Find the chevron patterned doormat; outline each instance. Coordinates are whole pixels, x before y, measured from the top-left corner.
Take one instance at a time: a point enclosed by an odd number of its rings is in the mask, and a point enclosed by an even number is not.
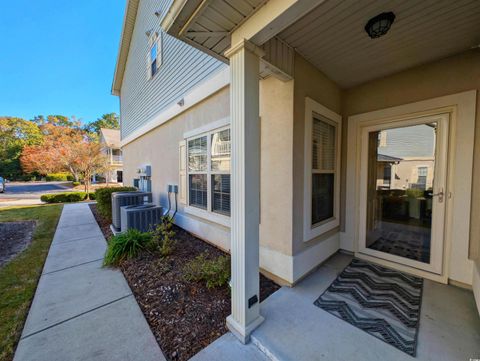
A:
[[[423,279],[357,259],[353,259],[351,263],[342,272],[323,294],[316,300],[314,304],[335,316],[357,327],[412,356],[416,356],[416,347],[420,315],[423,284]]]

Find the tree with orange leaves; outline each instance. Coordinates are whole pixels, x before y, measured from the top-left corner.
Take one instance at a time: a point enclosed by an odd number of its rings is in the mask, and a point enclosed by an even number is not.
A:
[[[49,173],[67,171],[71,173],[77,181],[82,177],[85,185],[85,190],[88,194],[92,175],[105,169],[108,160],[103,153],[99,144],[91,141],[81,129],[49,124],[49,123],[41,125],[41,129],[44,135],[44,141],[39,145],[29,146],[25,147],[20,158],[23,170],[27,172],[31,172],[35,171],[44,175]]]

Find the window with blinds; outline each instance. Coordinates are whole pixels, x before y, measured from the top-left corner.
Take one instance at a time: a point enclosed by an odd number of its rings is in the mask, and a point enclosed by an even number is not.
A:
[[[230,216],[230,171],[231,149],[230,128],[218,130],[187,140],[187,158],[188,164],[187,168],[188,178],[188,205],[226,216]]]
[[[336,126],[327,121],[315,116],[312,125],[312,201],[311,224],[315,225],[331,218],[334,217],[335,188],[336,166],[336,147],[337,131]]]

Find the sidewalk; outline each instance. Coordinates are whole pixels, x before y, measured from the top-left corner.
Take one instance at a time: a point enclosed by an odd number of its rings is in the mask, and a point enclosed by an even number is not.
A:
[[[21,361],[112,360],[138,360],[144,361],[165,359],[121,271],[102,268],[102,262],[106,246],[105,240],[87,204],[81,204],[65,205],[57,228],[15,356],[14,361]]]

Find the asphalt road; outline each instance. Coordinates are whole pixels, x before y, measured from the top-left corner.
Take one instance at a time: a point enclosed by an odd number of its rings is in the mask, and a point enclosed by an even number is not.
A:
[[[0,207],[18,205],[41,204],[40,197],[43,194],[50,193],[63,192],[68,190],[72,187],[70,182],[11,182],[6,184],[6,189],[4,193],[0,193]]]
[[[25,194],[32,194],[41,193],[41,194],[54,192],[63,191],[70,188],[69,182],[12,182],[6,184],[6,189],[5,193],[0,195],[10,195],[21,196]]]

